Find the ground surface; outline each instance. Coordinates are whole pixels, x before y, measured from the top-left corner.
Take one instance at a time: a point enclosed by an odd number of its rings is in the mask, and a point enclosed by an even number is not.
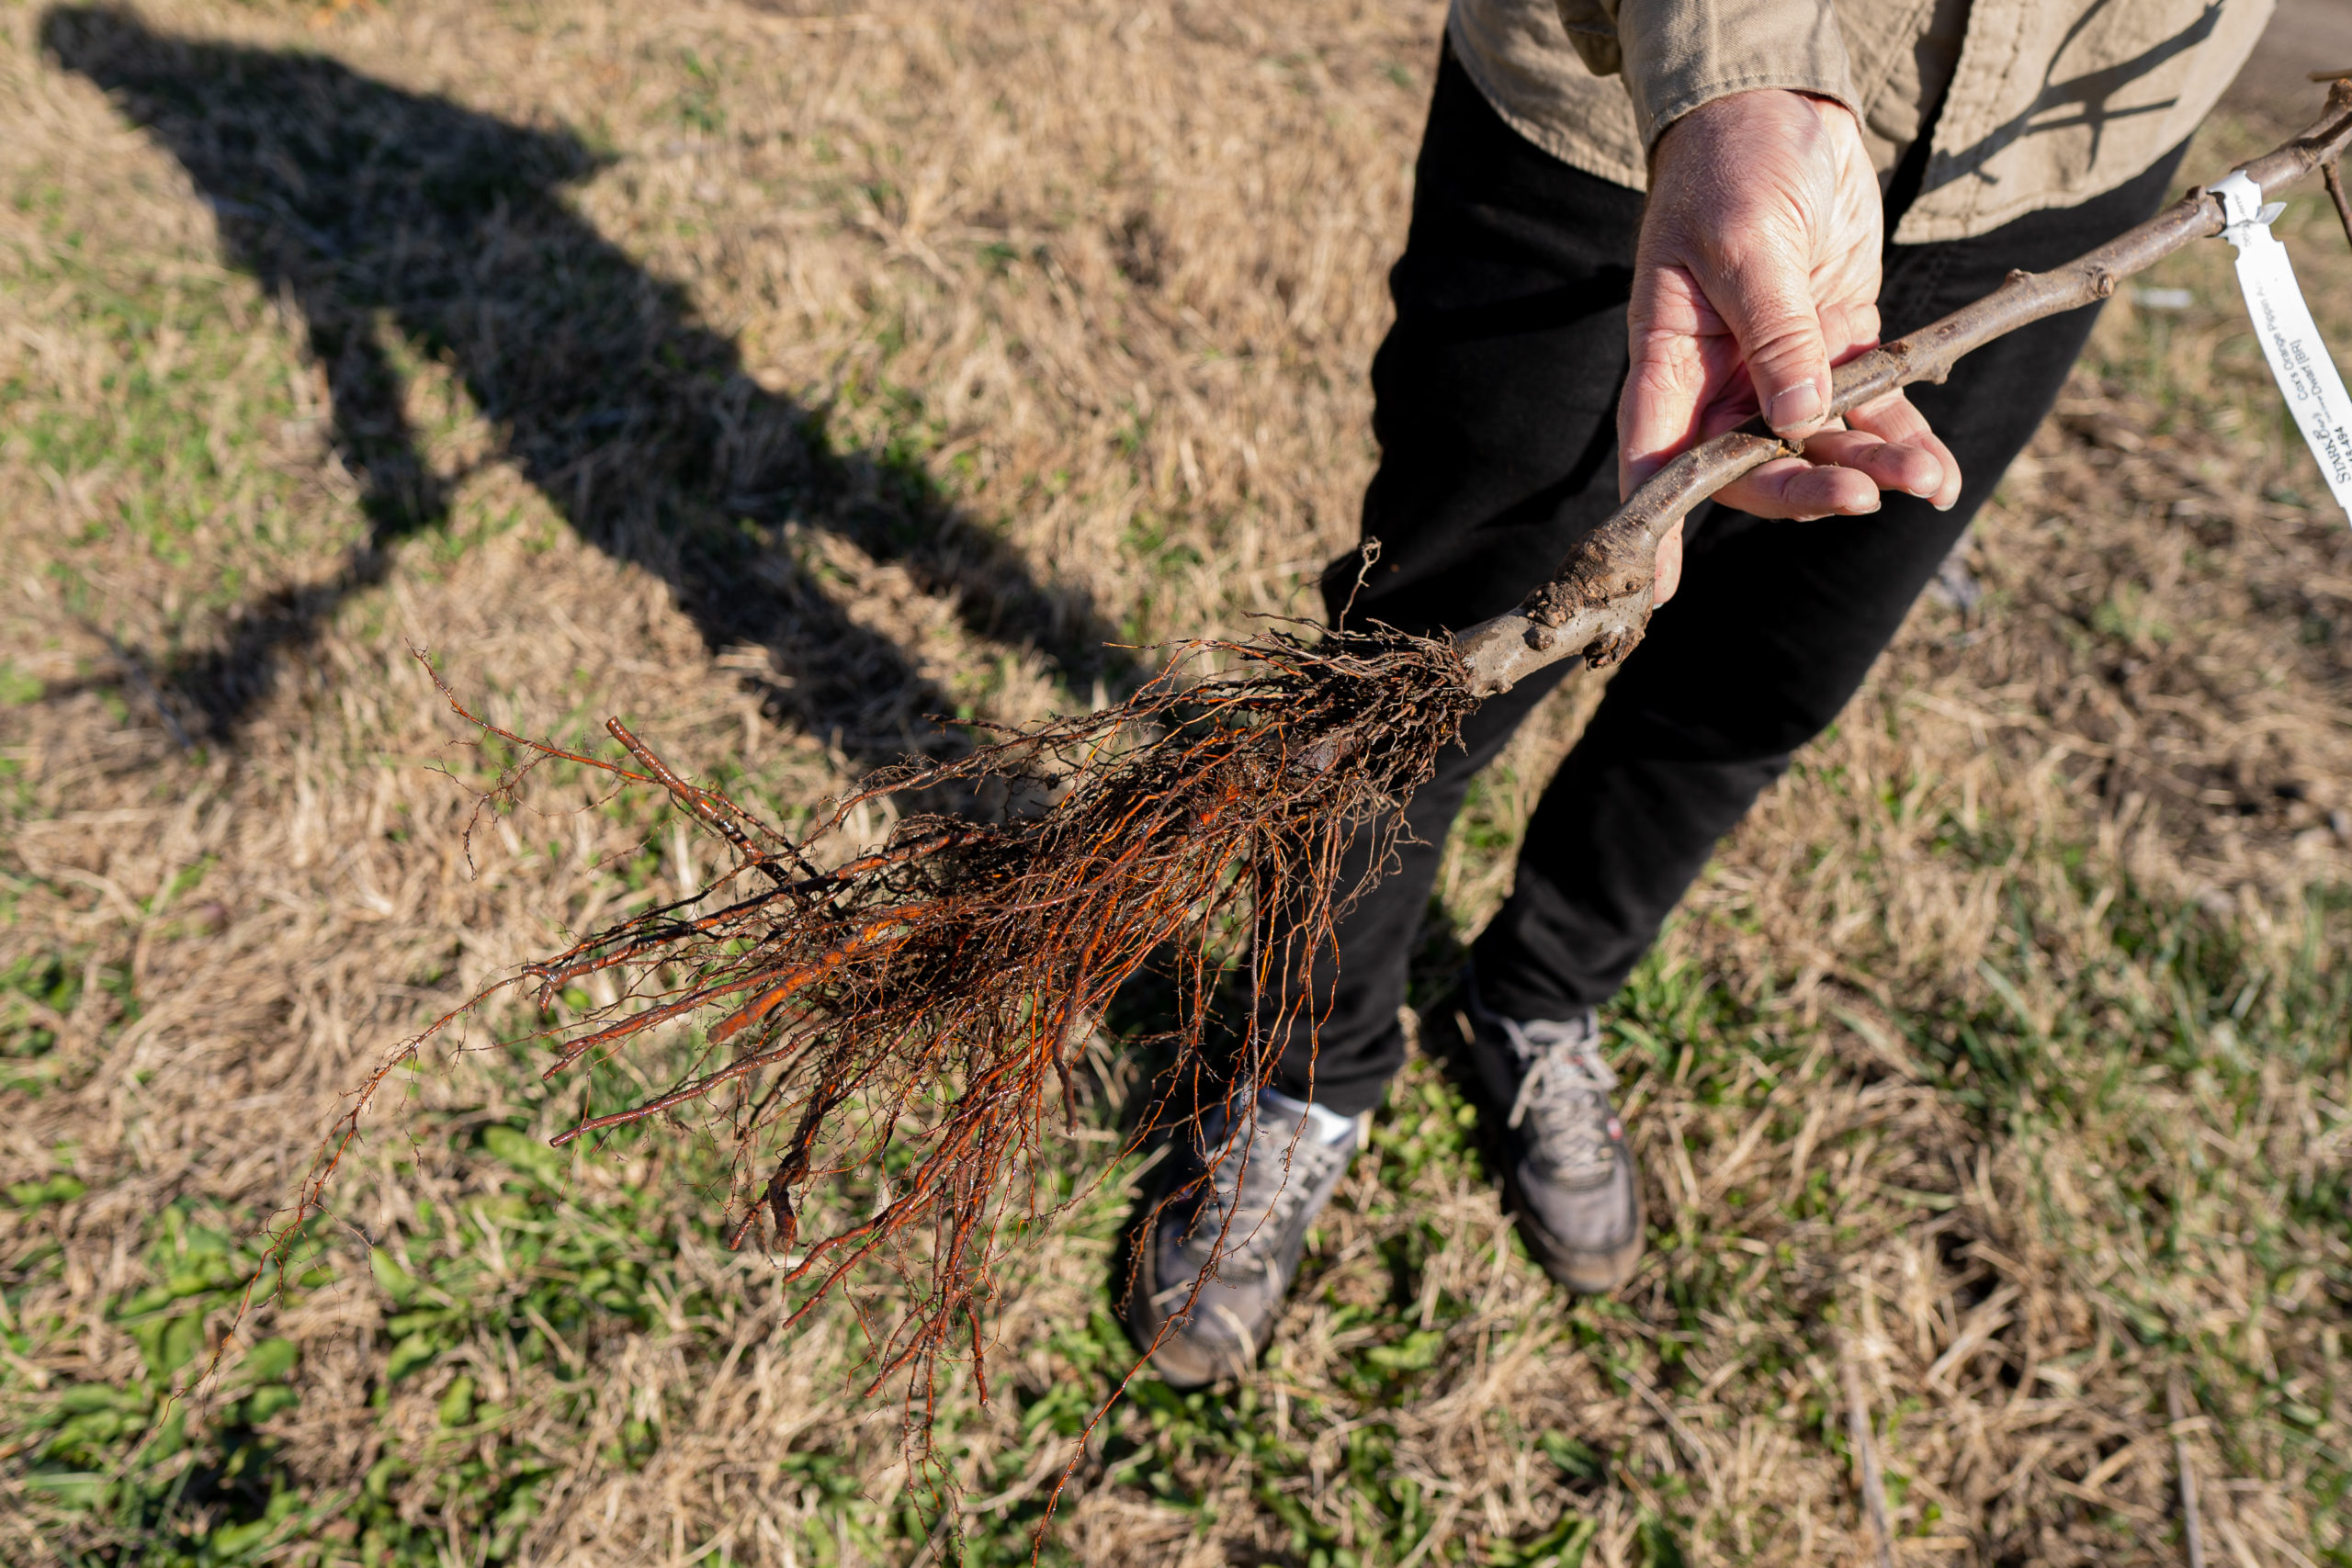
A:
[[[232,1319],[255,1225],[287,1197],[345,1089],[416,1021],[576,926],[692,881],[698,851],[653,807],[548,791],[464,841],[473,757],[406,649],[416,643],[503,720],[574,737],[614,712],[784,816],[923,739],[927,713],[1037,714],[1124,686],[1141,644],[1303,606],[1302,580],[1347,538],[1370,461],[1363,373],[1381,329],[1438,14],[1430,4],[934,6],[164,4],[120,15],[0,4],[0,1558],[11,1562],[938,1562],[1023,1560],[1050,1480],[1130,1359],[1107,1314],[1129,1172],[1102,1165],[1120,1108],[1102,1097],[1065,1153],[1077,1204],[1007,1279],[989,1406],[951,1385],[938,1435],[964,1485],[952,1517],[905,1484],[894,1403],[859,1398],[850,1314],[783,1338],[773,1260],[724,1251],[708,1153],[658,1134],[578,1160],[537,1142],[577,1110],[498,1048],[436,1064],[378,1112],[278,1303],[250,1315],[216,1382],[152,1427]],[[1642,1274],[1616,1301],[1565,1302],[1512,1239],[1453,1091],[1417,1061],[1317,1235],[1277,1349],[1229,1402],[1138,1384],[1083,1458],[1045,1551],[1052,1561],[1359,1564],[1858,1561],[1863,1543],[1843,1380],[1852,1367],[1875,1424],[1904,1562],[2180,1562],[2165,1384],[2182,1388],[2212,1554],[2236,1563],[2352,1562],[2346,1329],[2352,1314],[2352,539],[2285,423],[2212,248],[2112,306],[2077,382],[1856,705],[1739,830],[1609,1021],[1656,1230]],[[1593,692],[1570,689],[1486,779],[1453,844],[1418,996],[1501,897],[1518,826]],[[2334,341],[2352,345],[2352,258],[2312,192],[2281,222]],[[2200,174],[2255,149],[2229,120],[2191,152]]]

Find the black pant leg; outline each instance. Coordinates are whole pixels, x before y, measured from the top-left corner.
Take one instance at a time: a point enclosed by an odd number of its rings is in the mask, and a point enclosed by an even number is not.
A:
[[[1625,307],[1642,200],[1638,193],[1574,170],[1534,147],[1500,119],[1449,53],[1442,61],[1421,150],[1408,246],[1389,279],[1397,316],[1372,367],[1382,463],[1366,494],[1363,530],[1383,550],[1357,593],[1358,554],[1341,556],[1324,579],[1328,611],[1357,626],[1374,619],[1414,631],[1464,626],[1509,608],[1616,508],[1613,412],[1627,364]],[[1389,872],[1339,923],[1336,973],[1329,953],[1287,984],[1311,993],[1288,1030],[1275,1084],[1349,1114],[1373,1106],[1404,1057],[1396,1010],[1405,999],[1407,960],[1434,879],[1443,840],[1471,780],[1565,671],[1556,668],[1483,706],[1413,802]],[[1346,868],[1351,882],[1365,871],[1369,852],[1360,846]],[[1284,1008],[1280,997],[1263,1004],[1270,1019]]]
[[[1618,675],[1530,825],[1511,899],[1474,948],[1483,995],[1510,1016],[1553,1019],[1606,1000],[1623,982],[1718,841],[1801,746],[1827,726],[1850,698],[1942,559],[2053,402],[2097,317],[2088,308],[2027,326],[1962,358],[1947,383],[1913,388],[1913,400],[1961,461],[1966,491],[1950,513],[1891,492],[1877,514],[1801,523],[1767,521],[1713,508],[1692,531],[1683,586]],[[1882,299],[1888,337],[1898,336],[1991,291],[2012,267],[2040,270],[2062,264],[2150,216],[2165,196],[2181,154],[2178,150],[2127,186],[2071,209],[2035,213],[1977,239],[1890,249]]]
[[[1643,199],[1640,194],[1573,169],[1528,142],[1498,116],[1449,53],[1442,58],[1419,157],[1408,247],[1389,277],[1397,317],[1373,362],[1374,428],[1383,457],[1364,499],[1363,533],[1382,542],[1382,554],[1348,614],[1354,623],[1378,619],[1414,632],[1464,626],[1508,610],[1617,507],[1613,418],[1628,362],[1625,311]],[[1337,559],[1323,578],[1326,604],[1335,620],[1347,606],[1359,569],[1352,550]]]

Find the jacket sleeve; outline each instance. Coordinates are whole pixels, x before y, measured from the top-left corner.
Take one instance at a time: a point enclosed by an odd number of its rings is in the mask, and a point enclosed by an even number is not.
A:
[[[1787,88],[1829,96],[1855,108],[1858,100],[1831,0],[1555,0],[1562,22],[1585,65],[1597,74],[1623,73],[1645,149],[1677,118],[1716,97],[1757,88]]]

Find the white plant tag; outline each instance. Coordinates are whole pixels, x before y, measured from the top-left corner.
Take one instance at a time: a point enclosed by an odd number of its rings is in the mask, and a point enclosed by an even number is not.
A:
[[[2291,268],[2286,247],[2268,230],[2285,204],[2263,205],[2261,188],[2240,171],[2207,188],[2222,198],[2225,213],[2224,236],[2237,248],[2236,269],[2249,313],[2277,382],[2339,507],[2352,519],[2352,400],[2311,315]]]

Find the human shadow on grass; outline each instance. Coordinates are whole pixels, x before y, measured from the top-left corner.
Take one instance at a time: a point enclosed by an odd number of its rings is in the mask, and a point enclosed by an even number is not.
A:
[[[123,115],[175,156],[215,212],[226,257],[297,309],[331,389],[334,447],[358,481],[368,533],[329,579],[284,586],[243,608],[210,646],[158,660],[164,698],[190,733],[233,743],[242,719],[299,663],[342,603],[385,581],[394,546],[448,524],[453,479],[433,471],[410,424],[395,348],[449,366],[498,436],[490,457],[513,464],[588,542],[662,578],[714,649],[754,643],[769,650],[769,671],[751,676],[772,709],[870,763],[918,747],[926,716],[955,709],[890,638],[857,626],[795,559],[790,525],[838,534],[951,603],[970,631],[1037,649],[1065,682],[1127,686],[1136,671],[1083,592],[1037,581],[1012,547],[945,502],[915,459],[841,448],[828,439],[824,412],[763,390],[745,371],[737,344],[698,321],[683,288],[652,275],[573,210],[561,192],[609,162],[562,128],[520,125],[373,80],[325,57],[166,35],[112,7],[59,6],[44,15],[40,39],[60,64],[106,89]]]

